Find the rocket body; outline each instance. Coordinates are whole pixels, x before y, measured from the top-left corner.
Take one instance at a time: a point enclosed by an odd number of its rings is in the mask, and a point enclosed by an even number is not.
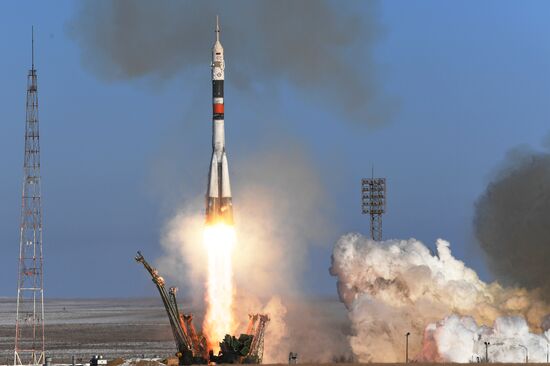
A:
[[[212,131],[212,155],[208,180],[208,185],[206,195],[206,224],[224,223],[232,225],[233,221],[232,199],[229,176],[228,161],[225,146],[224,117],[224,71],[225,67],[224,56],[224,51],[219,39],[220,37],[220,31],[218,21],[216,27],[216,40],[212,49],[212,88],[213,108]]]

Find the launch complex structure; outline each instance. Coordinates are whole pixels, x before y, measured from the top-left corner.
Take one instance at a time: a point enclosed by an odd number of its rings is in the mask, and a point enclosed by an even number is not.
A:
[[[193,315],[181,313],[176,298],[177,288],[172,287],[167,291],[165,285],[165,280],[159,275],[157,270],[149,265],[139,250],[135,260],[143,265],[150,275],[158,290],[167,313],[177,349],[177,355],[180,365],[219,363],[240,363],[255,364],[262,363],[264,344],[264,337],[267,324],[270,320],[267,314],[250,314],[247,330],[237,338],[227,334],[220,344],[220,351],[219,355],[214,355],[212,350],[208,350],[205,336],[198,334],[193,322]]]
[[[42,226],[40,157],[37,74],[34,63],[34,34],[32,30],[32,65],[27,78],[26,115],[24,157],[24,171],[21,206],[20,229],[20,246],[18,270],[18,281],[16,315],[16,329],[14,355],[14,365],[30,364],[35,365],[45,363],[44,312]]]

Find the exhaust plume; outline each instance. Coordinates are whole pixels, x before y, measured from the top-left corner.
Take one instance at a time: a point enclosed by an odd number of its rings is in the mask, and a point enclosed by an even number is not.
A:
[[[326,242],[325,235],[332,230],[326,212],[327,196],[320,178],[315,169],[315,163],[301,147],[288,141],[285,151],[271,150],[256,154],[245,161],[238,161],[232,168],[240,173],[234,178],[235,218],[236,237],[234,246],[233,267],[236,293],[234,303],[235,324],[236,334],[245,331],[249,313],[267,312],[271,319],[266,331],[264,363],[285,363],[289,351],[299,351],[301,361],[329,362],[335,357],[350,356],[349,346],[342,341],[347,322],[342,312],[324,313],[324,304],[307,298],[303,294],[301,281],[312,244]],[[162,243],[166,253],[157,267],[164,268],[165,275],[178,282],[195,301],[201,301],[207,258],[201,248],[204,217],[200,212],[205,198],[199,197],[194,203],[183,207],[167,225]],[[197,303],[196,309],[203,307],[204,303]],[[317,338],[317,343],[311,344],[313,338]],[[301,192],[294,196],[288,192]]]
[[[351,349],[359,362],[395,362],[404,360],[405,332],[411,332],[410,347],[412,358],[424,361],[448,361],[467,362],[486,339],[509,338],[509,344],[524,342],[540,336],[529,333],[528,329],[537,330],[550,309],[541,299],[538,291],[529,292],[518,288],[504,288],[497,283],[487,284],[480,280],[474,271],[452,256],[449,243],[441,239],[436,242],[437,251],[435,255],[422,243],[414,239],[376,242],[357,234],[347,234],[340,238],[333,251],[331,273],[338,278],[337,286],[341,301],[347,306],[354,333],[349,338]],[[463,343],[456,349],[449,349],[450,333]],[[475,335],[482,335],[478,340],[470,342]],[[461,336],[459,330],[469,332],[467,336]]]
[[[234,253],[235,239],[235,231],[233,225],[220,224],[215,225],[210,225],[205,227],[203,236],[204,248],[207,253],[207,270],[206,291],[205,301],[207,305],[202,329],[207,341],[209,349],[213,350],[215,354],[219,354],[219,342],[223,339],[226,334],[232,334],[234,330],[233,306],[234,290],[232,261]]]
[[[233,85],[253,93],[260,89],[268,89],[274,92],[285,83],[304,92],[304,98],[314,97],[314,102],[322,101],[325,106],[328,100],[338,112],[347,114],[350,119],[373,126],[388,120],[388,101],[381,91],[377,74],[378,68],[372,57],[372,49],[381,34],[378,18],[378,5],[373,2],[349,2],[300,0],[260,1],[249,0],[184,2],[178,1],[121,0],[114,2],[87,1],[82,3],[75,17],[68,25],[68,33],[81,47],[81,58],[84,65],[100,78],[106,80],[124,80],[149,77],[155,82],[168,80],[181,73],[186,74],[204,69],[209,63],[208,56],[212,38],[212,25],[216,15],[220,15],[230,67],[228,73]],[[360,15],[354,8],[362,6]]]
[[[508,153],[497,174],[477,201],[475,206],[474,227],[476,237],[486,256],[490,268],[500,282],[510,285],[516,285],[531,289],[542,288],[546,299],[550,299],[550,291],[548,258],[550,258],[550,226],[547,221],[550,216],[550,153],[538,152],[522,148],[518,148]]]

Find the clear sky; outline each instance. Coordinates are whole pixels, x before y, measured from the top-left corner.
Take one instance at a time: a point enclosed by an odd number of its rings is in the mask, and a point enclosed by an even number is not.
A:
[[[368,232],[368,219],[360,215],[359,178],[369,175],[374,163],[376,174],[388,177],[388,206],[384,221],[385,238],[418,238],[430,246],[439,237],[450,240],[454,254],[476,269],[486,281],[492,278],[473,239],[471,223],[474,203],[508,150],[523,143],[538,148],[549,131],[550,109],[550,3],[542,1],[386,1],[378,4],[376,19],[383,29],[372,50],[381,90],[392,100],[390,121],[374,129],[355,123],[323,101],[308,99],[290,83],[281,86],[281,130],[303,144],[326,191],[334,227],[323,246],[312,246],[307,273],[311,294],[336,295],[335,280],[328,274],[331,246],[339,236],[349,231]],[[204,72],[180,72],[161,82],[146,77],[110,81],[97,77],[83,61],[81,47],[68,33],[79,7],[79,2],[0,1],[0,168],[2,180],[0,186],[0,296],[15,297],[16,289],[24,124],[26,76],[30,63],[30,28],[34,24],[39,88],[43,181],[45,274],[46,294],[51,297],[109,297],[154,295],[154,290],[132,258],[138,248],[153,259],[162,256],[160,240],[162,229],[180,202],[189,197],[202,195],[209,157],[210,109],[208,60],[211,44],[206,44]],[[228,75],[226,95],[232,102],[226,109],[228,155],[233,164],[262,151],[262,133],[271,133],[267,119],[251,107],[250,95],[233,89]],[[192,104],[199,99],[204,105],[203,121],[186,122]],[[259,115],[254,128],[242,130],[237,122],[248,113]],[[372,11],[360,1],[353,5],[360,11]],[[226,46],[227,68],[231,68],[231,50]],[[356,62],[357,73],[363,72],[361,59]],[[197,146],[202,143],[190,155],[185,146]],[[196,175],[197,180],[185,181],[188,175]],[[230,29],[239,29],[239,24],[229,24]],[[354,48],[342,51],[354,55]],[[196,91],[205,92],[200,99]]]

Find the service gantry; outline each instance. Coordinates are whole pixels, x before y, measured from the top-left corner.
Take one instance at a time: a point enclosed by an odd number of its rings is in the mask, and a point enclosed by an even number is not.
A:
[[[193,314],[185,314],[181,312],[176,299],[177,288],[171,287],[167,292],[164,278],[159,275],[158,271],[147,262],[142,254],[138,251],[135,260],[143,265],[151,277],[158,290],[167,313],[177,349],[176,355],[179,359],[179,365],[208,364],[261,364],[263,359],[265,331],[270,318],[267,314],[249,314],[249,322],[246,334],[242,334],[237,338],[228,334],[220,341],[220,352],[215,356],[212,350],[207,350],[207,343],[204,335],[198,334],[193,324]]]

